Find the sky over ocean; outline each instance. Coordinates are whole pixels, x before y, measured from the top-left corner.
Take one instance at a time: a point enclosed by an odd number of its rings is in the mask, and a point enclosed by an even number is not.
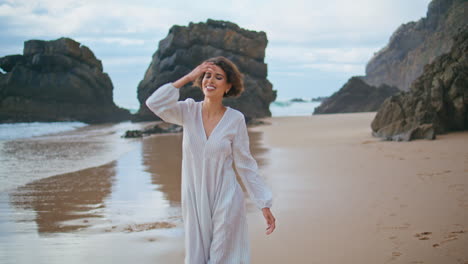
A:
[[[352,76],[365,74],[366,63],[375,53],[386,45],[391,35],[401,24],[417,20],[425,16],[430,0],[354,0],[331,0],[327,1],[305,0],[216,1],[212,0],[182,1],[136,0],[132,1],[108,0],[95,1],[89,0],[0,0],[0,19],[2,23],[0,30],[0,57],[22,53],[24,41],[31,39],[53,40],[63,36],[72,38],[89,47],[103,64],[105,70],[111,77],[114,87],[114,101],[120,106],[134,109],[139,107],[136,89],[151,61],[151,57],[158,47],[158,42],[166,36],[171,26],[176,25],[186,26],[191,22],[204,22],[208,19],[225,20],[233,22],[246,29],[266,32],[269,42],[267,47],[265,60],[268,65],[268,78],[273,84],[279,99],[327,96],[338,90]]]

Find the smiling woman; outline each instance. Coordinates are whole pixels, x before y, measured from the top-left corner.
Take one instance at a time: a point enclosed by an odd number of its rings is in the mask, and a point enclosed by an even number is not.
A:
[[[223,106],[222,99],[226,96],[237,96],[243,91],[242,76],[235,65],[225,57],[217,57],[205,61],[188,74],[173,83],[169,83],[157,89],[146,101],[146,105],[157,115],[167,122],[174,123],[184,126],[183,141],[182,178],[182,209],[185,231],[185,263],[222,263],[227,264],[250,263],[250,254],[243,192],[233,169],[234,165],[251,198],[262,211],[268,226],[265,234],[271,234],[275,228],[275,219],[270,210],[272,203],[272,194],[259,176],[257,164],[250,152],[248,135],[244,117],[242,113],[232,108]],[[180,88],[192,81],[201,88],[205,96],[203,102],[196,102],[191,98],[178,102]]]

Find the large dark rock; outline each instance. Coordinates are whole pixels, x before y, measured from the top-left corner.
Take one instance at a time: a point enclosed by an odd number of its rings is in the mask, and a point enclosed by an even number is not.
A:
[[[454,37],[454,43],[450,52],[440,56],[424,68],[424,72],[412,85],[409,92],[403,92],[386,100],[382,105],[371,125],[374,135],[388,140],[409,140],[421,138],[434,139],[437,134],[453,131],[468,129],[468,25]]]
[[[139,120],[153,120],[157,118],[145,105],[145,101],[157,88],[166,83],[175,81],[189,72],[206,59],[217,56],[224,56],[233,61],[244,75],[245,92],[239,97],[223,99],[225,104],[241,111],[249,118],[256,118],[270,116],[269,104],[276,99],[276,91],[272,90],[272,85],[267,79],[267,66],[264,61],[267,38],[265,33],[246,30],[230,22],[209,20],[205,23],[190,23],[188,27],[182,26],[173,26],[170,30],[168,36],[159,42],[159,47],[154,55],[151,63],[138,87],[138,98],[140,102],[140,108],[134,119]],[[180,99],[193,98],[197,101],[203,100],[203,94],[200,89],[189,84],[182,88]]]
[[[452,40],[458,29],[468,24],[468,1],[464,0],[433,0],[429,5],[426,17],[416,22],[410,22],[402,25],[393,33],[387,46],[375,54],[372,59],[368,62],[364,79],[368,83],[375,86],[383,84],[394,86],[404,91],[408,91],[411,84],[416,78],[422,74],[425,65],[432,62],[436,57],[449,51],[453,43]]]
[[[113,122],[130,119],[130,112],[115,105],[113,101],[113,86],[108,74],[103,72],[101,61],[96,58],[90,49],[69,38],[61,38],[53,41],[31,40],[25,42],[23,55],[13,55],[0,58],[0,66],[6,73],[0,75],[0,122],[62,121],[80,121],[88,123]]]
[[[321,105],[314,110],[314,114],[339,113],[366,112],[377,111],[380,106],[385,99],[399,91],[398,88],[385,85],[378,87],[371,86],[367,84],[358,77],[351,77],[343,87],[321,103]]]

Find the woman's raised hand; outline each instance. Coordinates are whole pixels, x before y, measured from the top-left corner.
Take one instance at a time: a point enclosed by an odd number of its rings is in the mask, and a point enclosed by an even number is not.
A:
[[[189,83],[194,81],[201,75],[212,68],[214,64],[211,62],[203,62],[203,63],[199,65],[195,68],[189,73],[181,78],[175,82],[173,84],[174,87],[179,88]]]
[[[199,76],[207,71],[207,70],[212,69],[212,68],[214,64],[211,62],[205,62],[199,65],[188,74],[187,75],[191,82],[195,81]]]

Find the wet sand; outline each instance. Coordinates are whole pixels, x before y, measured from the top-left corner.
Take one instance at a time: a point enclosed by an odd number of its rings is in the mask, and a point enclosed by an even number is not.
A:
[[[376,113],[362,113],[303,117],[271,118],[264,120],[272,124],[250,128],[252,153],[259,163],[262,176],[274,192],[274,205],[272,210],[277,219],[277,230],[270,236],[265,236],[265,225],[262,214],[248,201],[248,217],[252,248],[252,263],[468,263],[468,143],[468,132],[455,133],[439,136],[436,141],[384,142],[370,136],[369,124]],[[180,211],[180,181],[181,135],[163,135],[144,138],[136,143],[136,147],[107,164],[35,181],[8,192],[0,192],[0,263],[6,263],[183,263],[183,232]]]
[[[17,187],[35,180],[106,164],[117,159],[123,154],[135,148],[140,140],[138,139],[122,140],[121,136],[126,130],[139,129],[150,125],[155,122],[144,122],[140,123],[122,122],[124,123],[109,124],[90,125],[71,131],[57,133],[21,139],[11,140],[0,140],[0,192],[7,192]]]

